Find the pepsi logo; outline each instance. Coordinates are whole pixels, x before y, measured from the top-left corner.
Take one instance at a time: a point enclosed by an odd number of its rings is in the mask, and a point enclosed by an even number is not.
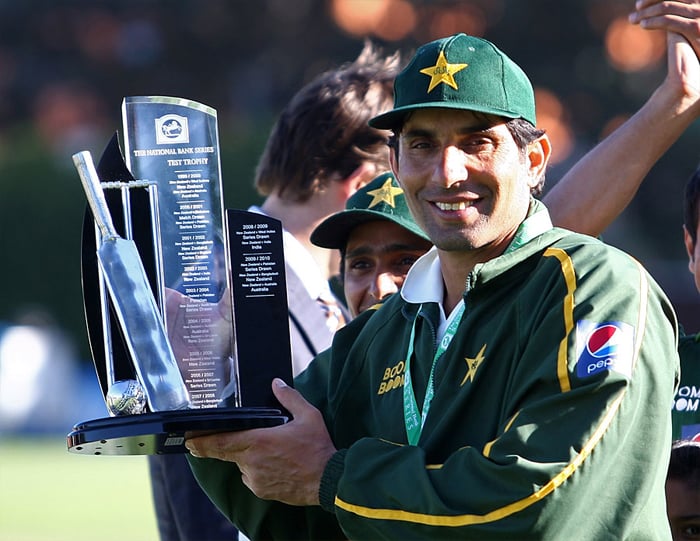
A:
[[[586,350],[593,358],[604,358],[616,355],[618,349],[621,343],[623,333],[617,326],[610,324],[606,324],[598,327],[590,334],[586,342]]]
[[[595,374],[612,371],[631,377],[634,357],[634,328],[629,324],[619,321],[598,322],[587,320],[579,320],[576,325],[576,341],[577,363],[576,372],[579,377],[589,377]]]

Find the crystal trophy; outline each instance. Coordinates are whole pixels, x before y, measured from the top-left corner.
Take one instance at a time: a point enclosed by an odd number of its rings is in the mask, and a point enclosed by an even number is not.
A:
[[[239,430],[285,423],[289,416],[274,399],[270,385],[272,377],[281,377],[291,384],[291,361],[281,224],[277,220],[243,210],[224,209],[216,111],[206,105],[179,98],[159,96],[126,97],[122,104],[125,158],[115,134],[95,167],[87,151],[73,156],[90,205],[84,221],[82,251],[83,295],[90,347],[109,416],[76,424],[67,438],[68,451],[85,454],[148,454],[185,452],[184,439],[187,432]]]

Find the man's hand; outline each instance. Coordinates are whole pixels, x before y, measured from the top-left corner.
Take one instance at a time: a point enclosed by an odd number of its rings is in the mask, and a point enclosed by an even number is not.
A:
[[[270,499],[293,505],[318,505],[320,480],[327,462],[336,451],[326,428],[320,412],[306,401],[298,392],[276,378],[271,385],[276,398],[293,415],[293,420],[286,424],[275,427],[209,435],[188,439],[185,444],[193,456],[214,458],[235,463],[239,466],[244,484],[257,496],[263,499]]]
[[[677,89],[683,96],[678,100],[679,110],[698,109],[695,114],[700,114],[700,31],[700,0],[677,0],[673,1],[651,0],[638,0],[635,5],[636,11],[629,15],[629,21],[646,29],[668,31],[668,72],[666,80],[667,85]]]
[[[638,0],[635,4],[635,11],[629,17],[630,22],[637,24],[646,29],[656,29],[679,34],[686,38],[696,52],[700,57],[700,3],[696,0],[677,0],[673,1],[651,0]]]

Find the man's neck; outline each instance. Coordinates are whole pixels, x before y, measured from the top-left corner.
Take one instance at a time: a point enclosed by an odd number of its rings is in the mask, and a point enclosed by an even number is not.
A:
[[[486,247],[478,250],[446,251],[438,249],[438,255],[440,259],[440,266],[445,289],[443,300],[443,307],[446,314],[450,313],[460,301],[466,289],[467,278],[477,264],[485,262],[501,255],[507,247],[511,239],[508,239],[498,245]]]
[[[466,288],[466,281],[469,274],[477,262],[469,262],[465,260],[464,253],[447,252],[439,250],[440,264],[444,287],[443,307],[445,314],[449,315],[462,298]]]

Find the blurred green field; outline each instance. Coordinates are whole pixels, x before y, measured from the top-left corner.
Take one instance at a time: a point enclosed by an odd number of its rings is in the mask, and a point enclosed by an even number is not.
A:
[[[19,438],[0,435],[0,541],[157,541],[158,537],[152,504],[146,457],[142,456],[87,456],[70,453],[66,450],[65,439],[61,437]]]

